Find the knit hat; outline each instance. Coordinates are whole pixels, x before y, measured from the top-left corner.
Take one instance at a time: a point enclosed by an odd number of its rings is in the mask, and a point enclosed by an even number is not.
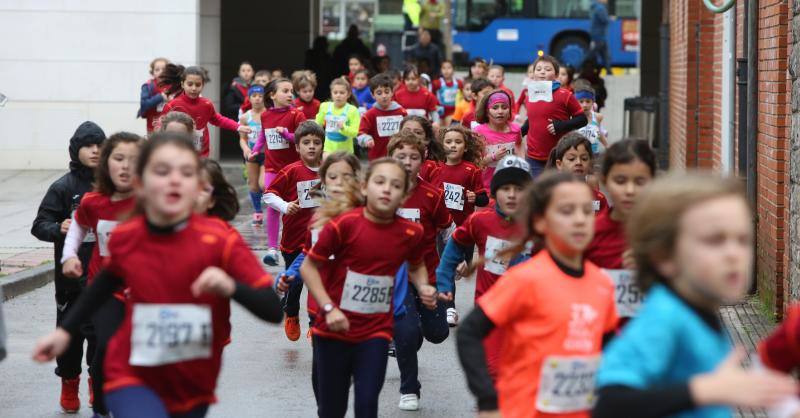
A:
[[[490,190],[493,197],[498,189],[507,184],[514,184],[523,187],[531,181],[531,177],[529,171],[529,164],[522,158],[512,155],[508,155],[498,162],[498,163],[490,184]]]

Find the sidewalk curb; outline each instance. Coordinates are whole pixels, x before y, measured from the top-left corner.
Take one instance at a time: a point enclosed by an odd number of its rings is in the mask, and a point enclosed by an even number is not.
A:
[[[12,274],[4,278],[0,279],[3,296],[5,301],[24,294],[43,286],[54,280],[54,267],[55,263],[49,263],[44,265],[38,266],[27,270]]]

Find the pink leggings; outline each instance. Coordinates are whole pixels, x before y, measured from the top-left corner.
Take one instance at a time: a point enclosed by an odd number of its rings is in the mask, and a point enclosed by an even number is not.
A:
[[[273,248],[278,248],[278,237],[280,225],[281,214],[277,211],[268,206],[266,208],[266,214],[265,231],[267,235],[268,243],[268,247]],[[277,173],[266,171],[264,173],[264,181],[265,189],[269,188],[273,180],[277,177]]]

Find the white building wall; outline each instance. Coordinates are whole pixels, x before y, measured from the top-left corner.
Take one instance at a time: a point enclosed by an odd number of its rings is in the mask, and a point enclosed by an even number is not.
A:
[[[135,118],[141,85],[149,78],[148,66],[153,57],[164,56],[183,65],[209,64],[212,80],[205,88],[206,96],[218,103],[219,77],[219,0],[140,0],[135,2],[91,0],[0,0],[0,79],[0,92],[8,96],[8,103],[0,109],[0,169],[22,169],[66,168],[69,159],[67,149],[69,139],[77,126],[87,119],[100,124],[108,136],[115,131],[125,130],[142,134],[146,133],[144,120]]]

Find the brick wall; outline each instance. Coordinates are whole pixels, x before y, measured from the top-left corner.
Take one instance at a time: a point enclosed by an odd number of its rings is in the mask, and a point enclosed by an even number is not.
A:
[[[791,35],[789,31],[790,9],[786,0],[760,0],[759,4],[758,65],[757,204],[757,275],[759,295],[780,314],[790,298],[786,297],[791,287],[784,274],[790,266],[784,249],[790,235],[786,227],[786,217],[790,201],[787,193],[789,180],[788,162],[789,150],[791,83],[787,73],[787,60]],[[699,168],[718,170],[721,164],[722,76],[720,69],[725,55],[723,49],[723,15],[710,13],[699,1],[685,0],[670,0],[670,7],[670,164],[672,169]],[[737,57],[743,57],[745,19],[744,2],[737,2]],[[733,118],[738,122],[738,114]]]

